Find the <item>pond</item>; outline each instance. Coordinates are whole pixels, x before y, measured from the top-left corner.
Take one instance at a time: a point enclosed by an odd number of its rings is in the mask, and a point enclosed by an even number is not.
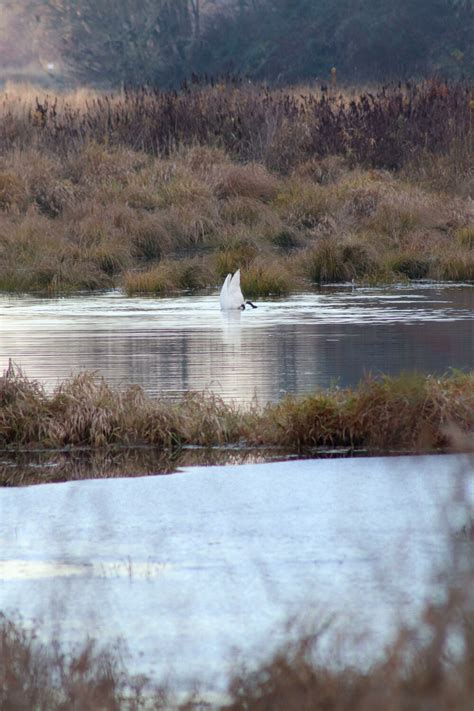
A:
[[[95,469],[119,478],[0,490],[0,611],[19,611],[27,624],[38,618],[45,633],[72,643],[91,633],[104,642],[122,634],[132,653],[131,670],[159,676],[170,671],[180,688],[198,678],[208,688],[220,688],[235,659],[232,650],[238,649],[248,662],[269,651],[282,639],[287,615],[309,615],[321,620],[334,612],[343,630],[370,629],[365,646],[357,645],[359,660],[384,645],[400,618],[413,622],[426,597],[437,594],[431,576],[451,556],[449,530],[463,527],[467,509],[451,503],[465,484],[472,509],[474,494],[471,459],[459,456],[372,458],[267,462],[264,452],[236,454],[227,466],[187,468],[172,476],[121,478],[119,474],[171,471],[176,467],[159,462],[160,454],[146,449],[137,464],[132,457],[125,466],[109,453],[76,459],[69,453],[56,453],[51,461],[41,452],[23,458],[2,452],[0,464],[18,480],[18,469],[25,469],[23,484],[34,480],[34,470],[51,470],[47,478],[88,478]],[[366,373],[444,373],[449,367],[474,370],[474,287],[467,285],[412,284],[379,288],[331,287],[282,299],[259,300],[257,310],[222,314],[216,293],[165,298],[126,298],[120,291],[62,298],[0,296],[0,370],[10,357],[30,376],[51,387],[79,370],[98,370],[115,387],[138,383],[149,393],[175,399],[187,390],[209,389],[237,403],[276,401],[287,393],[301,394],[336,383],[354,386]]]
[[[0,297],[0,368],[11,357],[29,377],[38,378],[49,388],[78,370],[98,370],[114,387],[137,383],[149,393],[175,399],[187,390],[211,389],[227,400],[246,403],[256,397],[260,403],[278,400],[287,393],[305,393],[337,383],[342,386],[355,385],[367,373],[397,374],[403,371],[442,374],[450,368],[474,370],[474,286],[418,284],[371,288],[331,287],[278,300],[264,299],[257,301],[258,309],[229,314],[220,312],[217,293],[202,295],[186,295],[170,298],[127,298],[119,291],[95,295],[82,295],[65,298]]]
[[[399,618],[413,624],[424,600],[441,590],[431,576],[451,555],[450,530],[462,529],[474,500],[473,462],[466,455],[315,460],[243,465],[189,468],[172,476],[87,481],[0,490],[0,611],[20,610],[26,623],[40,619],[44,633],[66,641],[83,640],[87,633],[107,642],[121,635],[131,649],[131,669],[159,677],[168,672],[181,688],[197,677],[206,687],[221,686],[235,659],[232,650],[238,650],[250,664],[284,638],[284,621],[288,615],[321,623],[335,613],[335,625],[349,633],[368,630],[369,637],[357,641],[355,662],[364,664],[390,637]],[[474,541],[459,541],[471,561]],[[455,584],[454,570],[448,569],[449,583]]]

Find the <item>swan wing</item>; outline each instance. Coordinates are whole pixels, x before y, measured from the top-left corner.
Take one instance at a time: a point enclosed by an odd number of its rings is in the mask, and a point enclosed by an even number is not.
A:
[[[229,304],[229,284],[233,275],[228,274],[225,280],[221,289],[220,296],[220,306],[222,310],[227,309],[232,307]]]
[[[235,272],[235,274],[231,278],[228,286],[229,304],[230,304],[228,308],[240,308],[244,303],[244,298],[241,290],[240,281],[240,269]]]

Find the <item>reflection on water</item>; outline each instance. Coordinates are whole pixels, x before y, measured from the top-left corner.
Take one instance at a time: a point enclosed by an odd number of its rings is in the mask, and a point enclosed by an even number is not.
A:
[[[258,309],[228,314],[220,312],[217,295],[189,295],[165,299],[125,298],[120,292],[64,298],[0,297],[0,364],[5,364],[10,356],[31,377],[40,379],[49,387],[80,369],[99,370],[113,385],[140,384],[149,393],[175,398],[187,390],[211,389],[228,400],[247,402],[256,396],[260,402],[279,400],[285,393],[303,393],[338,382],[342,386],[356,384],[366,372],[395,374],[405,370],[443,374],[450,367],[474,369],[474,332],[472,326],[474,307],[474,287],[419,285],[366,289],[331,288],[278,300],[259,301]]]
[[[227,446],[212,448],[189,446],[171,451],[144,446],[133,448],[111,448],[96,450],[78,448],[61,450],[0,450],[0,487],[16,487],[90,479],[99,479],[171,474],[183,467],[199,466],[256,464],[291,460],[297,458],[315,458],[324,459],[367,456],[367,450],[340,447],[336,448],[318,447],[307,449],[296,454],[281,447],[243,447]]]
[[[128,449],[84,450],[79,449],[52,451],[40,450],[0,451],[0,487],[10,487],[93,479],[129,477],[137,477],[154,474],[170,474],[185,466],[254,464],[273,461],[279,461],[294,458],[293,454],[287,452],[282,448],[251,447],[247,448],[224,447],[216,448],[186,447],[173,452],[151,447],[141,447]],[[348,456],[354,454],[353,450],[343,448],[332,450],[322,448],[308,451],[307,456],[326,458],[334,456]],[[364,454],[360,450],[356,455]]]

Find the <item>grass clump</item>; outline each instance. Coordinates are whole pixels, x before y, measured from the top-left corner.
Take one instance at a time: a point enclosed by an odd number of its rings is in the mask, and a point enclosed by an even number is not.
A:
[[[263,264],[256,261],[249,265],[241,277],[242,290],[246,297],[255,298],[266,296],[283,296],[288,294],[290,290],[290,277],[287,270],[276,264]]]
[[[139,294],[152,294],[161,296],[178,291],[203,289],[211,283],[213,278],[212,273],[205,260],[198,259],[184,259],[177,261],[165,260],[148,270],[125,273],[124,284],[128,296]]]
[[[261,165],[256,165],[248,164],[246,165],[231,165],[225,169],[221,168],[218,177],[216,187],[216,192],[219,198],[251,198],[256,199],[264,203],[270,202],[277,196],[279,188],[279,182],[277,178],[271,174]]]
[[[413,280],[425,279],[429,275],[432,260],[420,254],[400,253],[390,260],[389,263],[390,270],[396,275]]]
[[[305,268],[311,281],[317,284],[342,282],[347,280],[349,276],[347,265],[344,260],[340,246],[332,241],[328,240],[324,240],[319,245],[309,252],[305,261]]]
[[[474,281],[474,255],[471,251],[467,253],[466,252],[457,250],[450,255],[446,255],[441,258],[439,264],[435,270],[441,280],[456,281],[460,282],[467,281]]]
[[[326,237],[300,257],[301,269],[306,277],[315,284],[344,282],[360,276],[368,276],[373,269],[373,263],[366,248],[360,243],[352,243],[344,244]]]
[[[227,444],[283,446],[289,451],[321,446],[364,447],[371,451],[401,450],[412,451],[435,451],[452,446],[452,430],[468,435],[473,432],[474,412],[474,374],[456,373],[439,378],[419,375],[366,379],[355,389],[334,389],[302,397],[287,397],[278,403],[249,409],[226,403],[213,394],[187,394],[178,404],[150,398],[136,386],[118,392],[111,389],[104,380],[93,373],[83,373],[65,382],[48,396],[39,383],[28,379],[11,366],[0,380],[0,447],[43,447],[49,448],[78,447],[100,448],[117,445],[136,446],[145,444],[171,449],[183,445],[217,446]]]
[[[20,211],[27,205],[27,194],[25,186],[22,180],[17,175],[10,173],[0,173],[0,210],[7,212],[10,211]]]
[[[258,253],[256,246],[247,240],[241,240],[237,239],[217,252],[214,258],[214,265],[215,271],[219,280],[223,279],[229,273],[233,273],[241,267],[243,271],[247,269],[257,257]]]
[[[473,225],[463,226],[456,229],[454,235],[457,241],[461,247],[465,247],[470,250],[474,249],[474,223]]]
[[[263,411],[255,437],[260,442],[279,444],[299,449],[324,445],[358,447],[365,447],[372,451],[385,451],[393,449],[405,449],[409,451],[434,451],[450,446],[450,422],[461,432],[472,432],[474,417],[474,375],[456,373],[440,378],[418,375],[384,376],[379,379],[366,378],[356,389],[337,389],[298,398],[289,397],[274,405],[268,405]]]

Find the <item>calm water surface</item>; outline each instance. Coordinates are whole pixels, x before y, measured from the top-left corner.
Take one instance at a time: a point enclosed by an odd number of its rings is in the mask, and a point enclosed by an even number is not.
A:
[[[315,460],[189,469],[170,477],[85,481],[0,490],[0,611],[20,610],[26,622],[42,618],[47,631],[60,639],[81,640],[89,633],[103,642],[122,635],[131,648],[134,669],[160,677],[171,666],[174,678],[183,683],[189,675],[210,686],[232,663],[232,648],[237,646],[251,664],[258,653],[268,654],[284,633],[283,622],[288,614],[304,619],[326,620],[332,613],[343,630],[370,630],[373,636],[356,644],[356,663],[363,663],[365,653],[388,641],[398,617],[413,624],[423,600],[440,590],[431,576],[448,557],[451,549],[446,531],[459,529],[466,522],[467,508],[459,500],[474,504],[473,462],[465,456],[441,456]],[[473,541],[460,540],[459,559],[472,560]],[[455,576],[450,570],[449,581],[455,584]]]
[[[442,373],[451,367],[474,370],[474,286],[440,286],[427,284],[386,288],[332,288],[279,300],[261,300],[256,310],[227,314],[220,312],[217,294],[183,296],[172,298],[127,298],[120,292],[64,298],[0,297],[0,368],[10,356],[31,377],[38,378],[50,388],[65,377],[82,369],[97,369],[114,385],[140,384],[147,392],[173,398],[190,389],[211,389],[227,399],[245,402],[256,396],[260,401],[277,400],[286,393],[303,393],[338,382],[342,386],[356,384],[366,372],[391,374],[416,370],[426,373]]]

